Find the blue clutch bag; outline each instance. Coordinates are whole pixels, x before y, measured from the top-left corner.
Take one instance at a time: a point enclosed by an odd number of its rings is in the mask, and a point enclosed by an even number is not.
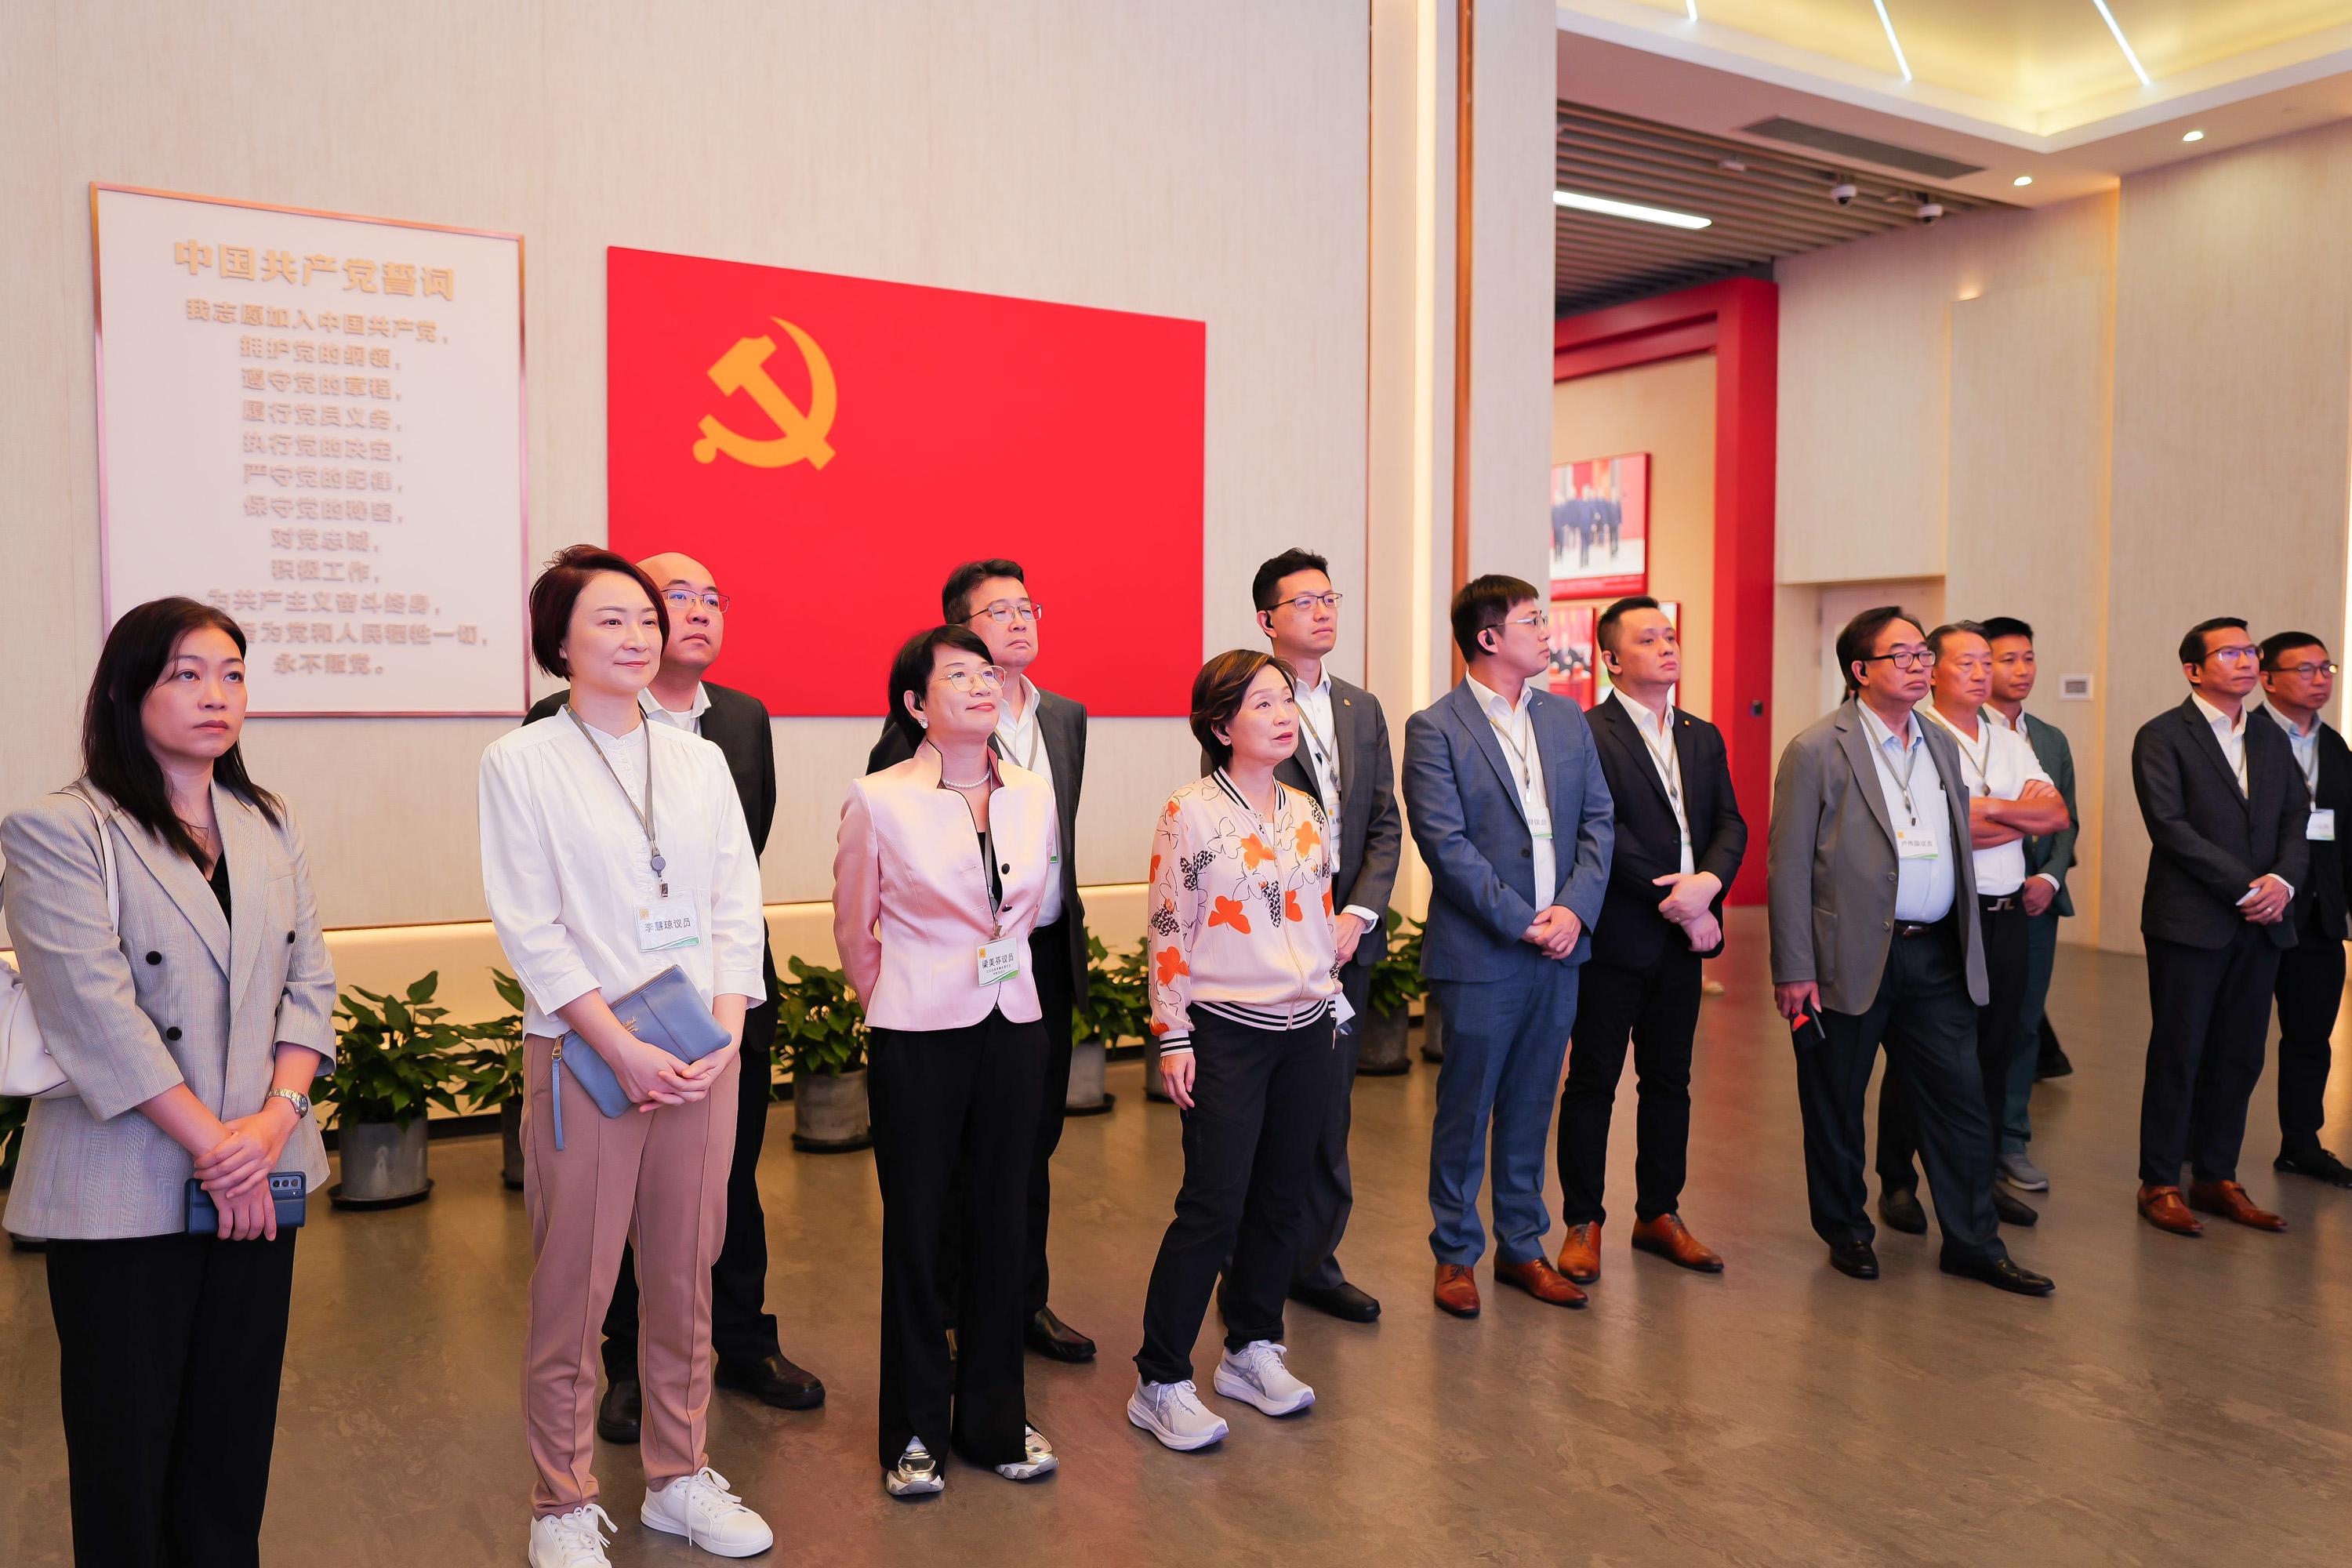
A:
[[[713,1017],[709,1002],[679,966],[674,964],[610,1005],[618,1020],[640,1039],[688,1063],[696,1061],[728,1045],[726,1029]],[[618,1118],[632,1106],[612,1067],[576,1031],[565,1034],[553,1052],[554,1141],[559,1152],[563,1146],[562,1117],[562,1079],[567,1068],[605,1118]]]

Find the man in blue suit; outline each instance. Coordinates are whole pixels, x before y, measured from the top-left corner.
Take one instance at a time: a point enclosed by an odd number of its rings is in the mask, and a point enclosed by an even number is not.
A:
[[[1430,1173],[1436,1305],[1459,1318],[1480,1310],[1474,1268],[1486,1244],[1475,1206],[1492,1122],[1492,1179],[1497,1277],[1555,1306],[1582,1307],[1586,1296],[1546,1261],[1543,1241],[1550,1222],[1541,1195],[1551,1111],[1576,1007],[1579,974],[1591,949],[1587,929],[1601,910],[1613,842],[1612,801],[1585,720],[1573,703],[1538,688],[1549,665],[1546,609],[1535,586],[1507,575],[1475,578],[1454,595],[1450,618],[1467,679],[1407,723],[1402,776],[1408,822],[1433,883],[1420,964],[1446,1020],[1446,1051],[1439,1075]]]

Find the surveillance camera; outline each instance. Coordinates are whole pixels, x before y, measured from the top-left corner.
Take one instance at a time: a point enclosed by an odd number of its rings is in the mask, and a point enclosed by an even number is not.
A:
[[[1843,206],[1850,205],[1859,195],[1857,184],[1847,181],[1832,186],[1830,192],[1831,199],[1837,205]]]
[[[1921,224],[1932,224],[1943,216],[1945,208],[1938,203],[1930,201],[1922,203],[1916,209],[1916,215]]]

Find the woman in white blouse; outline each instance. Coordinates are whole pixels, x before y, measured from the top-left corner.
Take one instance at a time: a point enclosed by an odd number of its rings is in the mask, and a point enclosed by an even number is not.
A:
[[[711,1265],[722,1237],[744,1014],[762,994],[762,908],[756,860],[724,755],[707,740],[644,720],[637,696],[656,674],[668,628],[661,595],[642,571],[610,552],[578,544],[558,554],[530,590],[532,651],[542,668],[572,684],[566,709],[497,740],[483,755],[478,794],[485,892],[502,946],[526,992],[525,1193],[535,1240],[522,1392],[527,1439],[536,1471],[529,1559],[533,1568],[602,1568],[608,1519],[592,1469],[595,1331],[609,1301],[624,1241],[634,1230],[640,1276],[645,1524],[725,1557],[766,1551],[772,1532],[706,1463]],[[675,963],[692,980],[730,1037],[729,1046],[689,1065],[630,1033],[609,1005]],[[607,1121],[573,1074],[551,1072],[567,1030],[611,1067],[633,1108]]]

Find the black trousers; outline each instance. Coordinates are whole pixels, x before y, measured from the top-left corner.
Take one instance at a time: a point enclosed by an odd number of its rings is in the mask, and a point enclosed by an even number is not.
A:
[[[1866,1213],[1864,1110],[1867,1086],[1881,1045],[1886,1049],[1890,1076],[1900,1072],[1907,1080],[1946,1257],[1963,1263],[2007,1257],[1991,1205],[1991,1138],[1975,1054],[1976,1008],[1969,997],[1956,918],[1948,917],[1926,934],[1892,938],[1876,996],[1865,1013],[1822,1012],[1822,1040],[1799,1044],[1796,1055],[1811,1217],[1817,1235],[1832,1246],[1874,1240],[1875,1230]]]
[[[282,1231],[277,1240],[232,1242],[179,1235],[100,1241],[52,1240],[47,1251],[47,1284],[60,1349],[60,1378],[75,1560],[89,1568],[252,1568],[257,1564],[290,1300],[296,1234]]]
[[[1326,1112],[1307,1178],[1300,1244],[1292,1271],[1292,1283],[1296,1288],[1330,1289],[1347,1281],[1336,1255],[1352,1212],[1352,1175],[1349,1156],[1353,1088],[1360,1056],[1361,1033],[1368,1016],[1370,968],[1369,963],[1352,963],[1341,972],[1342,989],[1355,1015],[1348,1025],[1339,1027],[1330,1058],[1331,1082],[1327,1089]]]
[[[1046,1039],[1042,1023],[1016,1023],[993,1011],[978,1025],[940,1031],[871,1031],[868,1086],[876,1163],[883,1202],[878,1454],[883,1467],[893,1465],[914,1436],[936,1455],[952,1450],[981,1465],[1016,1462],[1023,1457],[1025,1416],[1023,1320],[1024,1193]],[[951,1360],[940,1311],[939,1259],[950,1245],[961,1257],[955,1308],[958,1350]]]
[[[1228,1349],[1282,1337],[1283,1308],[1299,1246],[1305,1189],[1331,1086],[1335,1026],[1329,1017],[1289,1030],[1256,1029],[1195,1008],[1191,1015],[1195,1058],[1194,1108],[1181,1113],[1184,1176],[1147,1287],[1141,1348],[1134,1358],[1144,1381],[1171,1384],[1192,1378],[1191,1354],[1222,1265],[1225,1272],[1222,1300]]]
[[[1060,920],[1032,933],[1030,947],[1032,966],[1044,1015],[1045,1047],[1027,1180],[1024,1320],[1048,1305],[1050,1275],[1047,1247],[1051,1204],[1050,1162],[1063,1136],[1073,1040],[1075,982],[1068,932],[1071,917],[1066,911]]]
[[[1645,1221],[1675,1212],[1686,1175],[1693,1044],[1701,999],[1701,961],[1695,952],[1673,945],[1646,971],[1629,970],[1594,958],[1584,967],[1556,1135],[1563,1223],[1570,1226],[1605,1220],[1603,1198],[1609,1130],[1630,1039],[1637,1078],[1636,1216]]]
[[[2014,897],[2007,910],[1983,910],[1979,915],[1988,984],[1988,1005],[1976,1010],[1974,1044],[1985,1102],[1991,1152],[1996,1157],[2006,1110],[2008,1077],[2030,972],[2031,919]],[[1916,1110],[1910,1086],[1890,1059],[1879,1097],[1877,1171],[1884,1189],[1916,1190],[1918,1180],[1914,1162],[1918,1142]]]
[[[773,998],[747,1013],[740,1054],[740,1100],[728,1184],[728,1209],[720,1250],[712,1266],[711,1344],[718,1360],[732,1363],[755,1363],[779,1352],[778,1322],[764,1306],[768,1258],[764,1215],[758,1191],[757,1173],[769,1112],[777,1009]],[[639,1304],[634,1249],[625,1246],[615,1286],[604,1322],[604,1361],[608,1378],[635,1380],[638,1375]]]
[[[2324,1119],[2324,1098],[2332,1065],[2330,1037],[2337,1017],[2346,975],[2345,943],[2326,936],[2315,919],[2306,918],[2298,927],[2298,945],[2281,953],[2274,988],[2280,1032],[2277,1095],[2282,1152],[2309,1152],[2318,1149]]]
[[[2196,1182],[2234,1181],[2249,1104],[2262,1070],[2273,988],[2281,958],[2266,928],[2244,922],[2223,947],[2204,950],[2148,936],[2146,942],[2152,1026],[2145,1071],[2140,1134],[2139,1179],[2144,1185],[2177,1185],[2185,1158]]]

